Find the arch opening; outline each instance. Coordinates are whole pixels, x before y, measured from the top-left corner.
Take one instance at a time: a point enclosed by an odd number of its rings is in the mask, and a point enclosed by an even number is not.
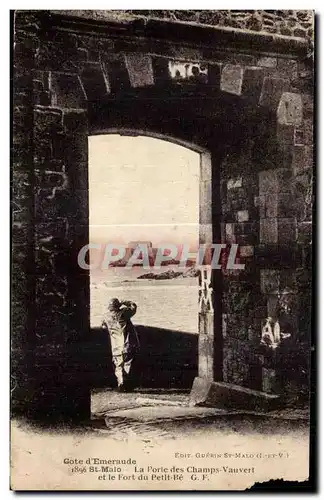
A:
[[[133,321],[139,336],[141,348],[140,387],[177,388],[190,390],[193,381],[198,372],[199,297],[199,272],[195,265],[197,252],[201,237],[201,206],[209,196],[205,191],[211,188],[206,179],[211,176],[211,165],[209,153],[201,147],[176,139],[140,131],[111,129],[88,137],[89,187],[89,241],[95,248],[90,249],[90,321],[92,334],[102,343],[107,343],[100,326],[107,309],[108,302],[113,298],[135,302],[138,308]],[[109,377],[98,377],[96,387],[113,385],[114,369],[112,364]],[[111,363],[106,351],[104,365]],[[203,221],[203,234],[205,238],[207,224]]]

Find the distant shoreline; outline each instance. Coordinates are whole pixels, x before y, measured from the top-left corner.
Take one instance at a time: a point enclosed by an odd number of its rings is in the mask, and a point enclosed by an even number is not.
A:
[[[158,280],[154,279],[132,279],[128,280],[126,279],[118,281],[114,281],[106,280],[108,281],[99,280],[101,281],[91,280],[91,286],[93,287],[112,288],[129,286],[138,288],[141,287],[153,286],[156,287],[163,286],[172,287],[176,286],[181,287],[194,286],[198,286],[198,279],[189,277],[180,277],[173,279],[162,279]]]

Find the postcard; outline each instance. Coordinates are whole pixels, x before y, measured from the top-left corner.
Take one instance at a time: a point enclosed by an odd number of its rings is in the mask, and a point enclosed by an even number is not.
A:
[[[11,282],[11,488],[16,491],[231,491],[255,489],[271,484],[294,485],[303,489],[312,482],[310,408],[314,345],[312,330],[314,163],[314,11],[297,10],[12,10],[12,112],[11,191],[12,213]]]

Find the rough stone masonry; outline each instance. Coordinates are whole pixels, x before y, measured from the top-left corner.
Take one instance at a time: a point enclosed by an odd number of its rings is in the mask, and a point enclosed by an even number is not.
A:
[[[82,418],[90,413],[89,395],[96,366],[89,323],[89,275],[77,267],[77,252],[88,240],[87,138],[89,134],[106,130],[134,129],[191,143],[211,153],[211,198],[202,209],[201,226],[205,223],[203,213],[210,213],[213,238],[223,243],[239,243],[246,266],[244,271],[223,271],[222,276],[212,277],[214,312],[204,311],[199,336],[199,377],[269,394],[281,392],[274,382],[276,368],[259,350],[262,320],[275,313],[280,293],[287,293],[293,323],[295,358],[293,367],[287,362],[288,378],[296,391],[308,384],[307,369],[310,347],[313,174],[313,12],[305,11],[45,11],[15,11],[13,17],[13,136],[11,162],[12,185],[12,409],[29,413]]]

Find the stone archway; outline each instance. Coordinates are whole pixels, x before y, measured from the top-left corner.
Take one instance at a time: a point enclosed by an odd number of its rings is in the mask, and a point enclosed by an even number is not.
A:
[[[128,128],[120,127],[114,127],[115,123],[111,113],[105,121],[98,126],[90,108],[89,114],[91,135],[113,133],[132,136],[143,135],[174,143],[192,150],[199,154],[200,163],[199,212],[199,244],[204,245],[209,245],[216,241],[220,242],[220,225],[219,210],[220,196],[218,172],[213,171],[211,154],[200,138],[200,144],[189,142],[191,138],[182,132],[182,136],[175,135],[171,119],[164,120],[162,130],[167,132],[158,131],[150,128],[143,129],[135,127],[136,118],[126,109],[125,118],[118,108],[117,114],[119,124],[128,124]],[[208,376],[212,381],[216,377],[221,377],[222,367],[221,318],[220,314],[221,308],[221,280],[218,278],[214,286],[214,280],[207,281],[202,273],[200,279],[199,295],[196,300],[199,302],[207,287],[214,303],[210,307],[201,307],[199,311],[198,331],[199,329],[198,351],[199,361],[198,365],[199,375],[203,377]],[[151,113],[148,113],[145,118],[149,123]],[[218,158],[214,156],[214,163],[218,162]],[[209,140],[205,138],[205,144],[209,144]],[[172,115],[176,117],[176,111]],[[101,107],[101,118],[103,112]],[[125,102],[121,98],[121,103]]]
[[[211,279],[207,284],[205,276],[201,275],[200,280],[200,285],[197,277],[196,303],[194,307],[196,316],[196,326],[184,320],[181,328],[179,323],[173,332],[167,321],[158,323],[161,330],[154,330],[154,317],[153,324],[141,323],[137,314],[135,321],[141,325],[139,331],[143,353],[147,353],[147,346],[150,345],[152,359],[148,352],[146,359],[142,354],[143,364],[144,386],[150,388],[166,387],[171,383],[173,388],[179,388],[186,389],[191,388],[194,377],[198,374],[197,365],[201,376],[208,376],[214,379],[214,357],[213,353],[214,337],[214,318],[219,314],[221,297],[219,293],[212,298]],[[199,228],[195,244],[208,245],[213,244],[213,225],[210,201],[212,197],[212,170],[211,155],[207,149],[176,137],[139,129],[99,128],[92,131],[91,138],[102,138],[116,134],[121,138],[130,136],[136,145],[134,138],[155,138],[161,145],[165,143],[165,151],[170,159],[171,152],[180,154],[177,150],[187,149],[193,151],[197,157],[199,181],[198,192],[199,199],[191,200],[198,205],[197,221]],[[107,345],[97,349],[97,358],[105,362],[103,358],[109,358]],[[221,345],[218,341],[215,365],[217,370],[221,372]],[[110,385],[111,377],[97,377],[98,386]],[[109,148],[102,153],[107,155],[105,163],[109,164]],[[207,287],[211,300],[210,302],[204,300]],[[93,328],[94,336],[99,339],[101,333]],[[150,362],[154,357],[155,369],[150,367]],[[115,152],[113,163],[120,161]],[[216,337],[220,338],[221,330],[217,328]],[[143,303],[138,302],[138,309],[142,311]],[[150,383],[148,374],[152,372],[153,377]],[[166,147],[170,143],[181,147]],[[181,244],[187,246],[188,240],[183,240]],[[195,339],[190,339],[193,333],[198,334]],[[159,369],[163,372],[160,376],[155,373]],[[164,329],[165,340],[160,339]],[[206,340],[211,344],[208,349],[206,345]],[[148,154],[150,150],[150,141],[148,141]],[[156,342],[151,342],[153,337],[156,336]],[[97,301],[101,300],[96,291]],[[123,293],[120,289],[114,293]],[[177,312],[169,310],[171,315]],[[109,183],[109,175],[105,182]],[[136,204],[136,194],[133,200]],[[183,315],[188,313],[183,309]],[[137,295],[135,290],[134,300]],[[182,305],[184,300],[179,300]],[[158,368],[163,361],[163,366]],[[154,157],[150,160],[154,163]],[[192,299],[190,294],[190,300],[192,305]],[[151,307],[155,307],[153,301]],[[126,294],[130,293],[133,287]],[[113,196],[113,191],[109,194]],[[161,386],[157,385],[160,381]]]

